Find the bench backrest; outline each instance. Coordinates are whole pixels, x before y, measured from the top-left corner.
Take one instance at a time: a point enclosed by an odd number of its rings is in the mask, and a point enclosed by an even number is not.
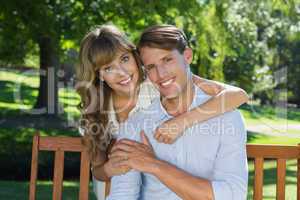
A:
[[[247,154],[248,158],[254,158],[254,184],[253,188],[254,192],[253,197],[254,200],[263,200],[263,185],[264,159],[276,159],[277,163],[277,174],[276,195],[276,200],[285,200],[285,187],[286,165],[286,159],[297,159],[297,200],[300,200],[300,143],[298,146],[276,145],[267,145],[251,144],[247,144]]]
[[[89,191],[90,163],[88,154],[81,142],[81,137],[50,137],[46,136],[40,137],[38,134],[34,136],[32,150],[31,174],[30,181],[30,185],[29,200],[36,200],[36,186],[38,167],[38,151],[55,151],[53,186],[53,200],[58,200],[62,199],[62,186],[63,180],[64,158],[64,152],[77,152],[81,153],[80,181],[79,200],[88,200]],[[300,144],[297,146],[271,145],[247,144],[247,152],[248,158],[254,158],[254,184],[253,189],[254,191],[253,200],[263,200],[263,183],[264,159],[277,159],[277,173],[276,196],[277,200],[285,200],[285,187],[286,165],[286,159],[297,159],[297,200],[300,200]],[[105,190],[106,196],[109,194],[110,184],[107,182]]]
[[[53,186],[52,200],[58,200],[62,199],[63,178],[64,168],[64,158],[65,152],[79,152],[81,155],[80,178],[79,200],[88,200],[89,190],[90,165],[88,154],[81,142],[81,137],[52,137],[44,136],[42,137],[37,134],[33,139],[32,151],[31,172],[29,194],[29,200],[36,200],[36,187],[38,167],[38,155],[39,151],[55,151],[54,169]]]

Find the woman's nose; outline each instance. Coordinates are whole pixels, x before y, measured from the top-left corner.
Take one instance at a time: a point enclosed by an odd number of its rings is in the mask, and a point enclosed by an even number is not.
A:
[[[118,71],[119,75],[123,75],[121,76],[128,75],[129,74],[127,69],[125,69],[127,68],[121,65],[118,66]]]

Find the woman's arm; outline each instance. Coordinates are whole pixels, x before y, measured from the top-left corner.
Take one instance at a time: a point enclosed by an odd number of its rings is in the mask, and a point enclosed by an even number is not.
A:
[[[194,109],[189,112],[183,114],[180,118],[187,121],[186,128],[190,128],[193,124],[205,121],[209,119],[217,116],[229,111],[231,111],[248,101],[248,95],[243,89],[233,86],[210,80],[204,79],[194,75],[193,78],[194,83],[208,95],[213,97],[205,103]]]
[[[93,176],[98,180],[104,181],[108,181],[110,179],[108,175],[104,169],[104,166],[108,163],[107,159],[106,152],[99,151],[97,156],[94,157],[91,161],[91,171]]]
[[[103,181],[108,181],[114,176],[123,174],[128,172],[131,169],[127,166],[125,166],[119,165],[120,161],[121,161],[125,158],[121,158],[113,158],[104,163],[98,165],[94,165],[92,168],[92,173],[94,177],[98,180]]]
[[[98,155],[93,159],[91,160],[92,170],[92,174],[97,180],[104,181],[109,181],[112,176],[120,175],[125,173],[129,171],[131,169],[127,166],[121,165],[118,164],[125,158],[121,157],[107,158],[107,153],[102,151],[99,151]],[[112,147],[114,146],[115,142],[113,141],[109,147],[107,152],[110,153]]]
[[[194,75],[193,78],[193,82],[208,95],[213,97],[205,103],[200,105],[200,106],[167,121],[160,126],[156,130],[155,137],[159,142],[168,143],[172,143],[179,137],[180,137],[184,130],[192,126],[197,123],[202,122],[232,110],[238,107],[242,104],[248,102],[248,95],[243,89],[214,81],[204,79]],[[167,128],[172,126],[172,129]]]

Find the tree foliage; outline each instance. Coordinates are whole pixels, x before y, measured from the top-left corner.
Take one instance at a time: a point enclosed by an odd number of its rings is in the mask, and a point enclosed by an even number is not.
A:
[[[48,48],[53,48],[52,55],[57,55],[58,61],[62,62],[66,57],[68,49],[78,49],[81,38],[92,26],[99,24],[112,23],[124,30],[133,41],[137,41],[139,35],[143,29],[150,25],[163,23],[174,24],[184,29],[190,39],[190,43],[194,50],[194,59],[192,65],[192,70],[204,77],[232,83],[244,88],[249,92],[271,101],[274,96],[274,88],[287,88],[289,100],[299,104],[300,100],[299,78],[300,64],[299,51],[300,35],[300,0],[267,0],[263,1],[257,0],[192,0],[188,1],[178,0],[92,0],[81,1],[77,0],[66,1],[58,0],[26,0],[20,1],[12,0],[1,3],[0,14],[0,60],[1,64],[22,63],[27,54],[36,53],[32,49],[38,46],[41,60],[41,41],[47,37],[49,41]],[[281,69],[286,69],[286,81],[278,81],[276,75]]]

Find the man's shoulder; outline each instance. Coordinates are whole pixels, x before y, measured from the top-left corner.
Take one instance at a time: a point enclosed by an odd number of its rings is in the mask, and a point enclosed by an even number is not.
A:
[[[232,110],[234,111],[227,112],[223,114],[206,121],[198,124],[198,125],[195,130],[199,130],[202,134],[207,133],[208,135],[212,135],[214,136],[219,135],[220,137],[236,135],[241,135],[239,136],[244,137],[245,134],[246,136],[246,130],[243,118],[241,114],[238,110]]]
[[[232,127],[243,128],[244,130],[245,126],[244,119],[241,113],[236,108],[235,110],[227,112],[223,114],[216,117],[215,120],[219,120],[223,123],[228,124],[234,126]]]
[[[222,116],[222,117],[227,119],[230,120],[239,120],[240,122],[240,119],[243,123],[243,117],[240,111],[236,109],[235,110],[227,112],[220,116]]]
[[[221,128],[222,126],[222,131],[220,132],[224,133],[220,135],[223,137],[230,138],[234,138],[234,140],[239,141],[246,141],[246,129],[243,117],[239,110],[234,110],[221,115],[220,118],[222,119],[222,123]]]

